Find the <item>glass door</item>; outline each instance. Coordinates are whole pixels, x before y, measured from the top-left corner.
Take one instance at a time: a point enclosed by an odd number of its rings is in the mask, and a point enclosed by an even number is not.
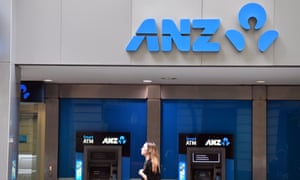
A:
[[[18,180],[44,180],[43,176],[44,152],[45,126],[45,105],[42,103],[21,103],[20,108],[19,134],[19,141],[18,164]]]

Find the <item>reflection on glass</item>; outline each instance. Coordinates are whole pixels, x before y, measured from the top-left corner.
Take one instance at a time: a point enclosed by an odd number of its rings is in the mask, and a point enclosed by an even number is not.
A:
[[[20,110],[19,133],[19,143],[18,166],[18,180],[43,180],[42,172],[40,171],[44,168],[41,168],[43,162],[43,157],[42,155],[44,151],[43,137],[44,137],[44,104],[26,103],[22,103],[20,106]]]

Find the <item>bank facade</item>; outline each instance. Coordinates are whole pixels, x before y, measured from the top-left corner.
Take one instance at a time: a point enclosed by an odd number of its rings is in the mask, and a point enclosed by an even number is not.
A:
[[[139,179],[138,169],[143,167],[144,160],[139,151],[145,141],[154,141],[160,149],[161,171],[162,179],[198,179],[202,178],[235,180],[242,179],[298,179],[299,159],[297,155],[300,148],[296,142],[299,135],[300,109],[300,78],[281,73],[281,83],[236,82],[229,72],[257,73],[296,71],[300,68],[297,31],[300,26],[296,18],[298,1],[283,2],[279,1],[217,1],[195,0],[187,2],[178,0],[168,1],[120,0],[110,1],[80,1],[68,0],[42,1],[27,0],[21,1],[4,2],[0,9],[3,10],[1,26],[2,47],[0,63],[1,74],[0,89],[4,98],[0,105],[2,142],[1,147],[1,179],[58,179],[62,180],[101,179]],[[221,69],[227,72],[218,83],[201,83],[187,79],[186,83],[173,82],[171,77],[160,77],[152,83],[128,83],[120,82],[97,83],[89,81],[77,82],[73,80],[61,82],[57,79],[52,82],[44,82],[42,69],[55,69],[59,73],[58,68],[73,70],[84,69],[84,73],[92,73],[92,68],[99,68],[103,70],[122,68],[132,71],[140,70],[136,76],[150,69],[163,69],[175,72],[173,76],[189,74],[193,71],[207,71],[204,77],[199,78],[212,77]],[[32,97],[37,94],[41,95],[36,100]],[[39,93],[29,89],[33,86]],[[184,70],[176,72],[178,67]],[[34,71],[38,67],[41,71]]]

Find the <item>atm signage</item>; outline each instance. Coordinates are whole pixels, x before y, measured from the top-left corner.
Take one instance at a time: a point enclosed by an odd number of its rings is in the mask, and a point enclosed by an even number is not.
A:
[[[187,148],[191,147],[196,148],[194,147],[203,148],[224,148],[226,149],[226,153],[229,157],[233,157],[234,143],[233,139],[233,135],[229,134],[192,134],[194,133],[189,134],[181,133],[183,134],[179,134],[179,152],[180,154],[184,154],[187,152]]]
[[[170,19],[162,19],[161,26],[161,33],[158,33],[155,19],[150,18],[144,20],[140,25],[135,34],[129,42],[126,48],[126,52],[136,52],[144,41],[146,42],[148,51],[151,52],[171,52],[173,43],[180,52],[191,52],[201,53],[203,52],[216,53],[221,50],[221,44],[212,40],[221,26],[221,19],[180,19],[180,29],[178,29],[174,21]],[[263,27],[266,22],[267,17],[265,9],[260,4],[254,3],[248,3],[241,8],[238,15],[238,20],[240,25],[243,30],[247,31],[251,29],[250,20],[255,18],[256,22],[253,30],[257,31]],[[237,51],[241,52],[245,49],[246,45],[245,39],[243,33],[235,29],[226,30],[225,35],[228,40]],[[274,42],[278,38],[279,34],[276,30],[267,30],[261,34],[257,42],[257,47],[261,52],[265,52]],[[195,40],[191,39],[192,30],[201,32]]]
[[[197,138],[195,137],[186,137],[186,143],[184,143],[188,146],[197,146]]]
[[[228,137],[225,137],[221,139],[208,139],[205,144],[205,146],[213,146],[222,147],[220,146],[226,147],[230,145],[230,141],[229,141]]]
[[[130,133],[128,132],[77,132],[76,135],[76,152],[83,152],[84,148],[84,146],[88,145],[91,146],[122,146],[122,153],[125,157],[130,155]]]
[[[82,140],[83,138],[82,144],[94,144],[94,136],[92,135],[83,135]]]
[[[106,137],[103,139],[102,144],[116,144],[114,145],[120,144],[122,145],[126,143],[127,141],[125,137],[126,136],[121,136],[117,137]]]

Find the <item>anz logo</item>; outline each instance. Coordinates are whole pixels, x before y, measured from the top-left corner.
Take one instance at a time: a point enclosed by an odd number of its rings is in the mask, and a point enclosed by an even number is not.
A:
[[[25,100],[27,100],[29,98],[30,94],[31,93],[27,91],[27,86],[25,84],[21,84],[20,87],[20,89],[22,94],[22,98]]]
[[[213,37],[217,32],[221,24],[220,19],[180,19],[180,31],[172,19],[162,19],[162,31],[160,35],[158,33],[155,19],[145,19],[136,31],[136,35],[132,37],[126,48],[126,52],[136,52],[144,41],[146,41],[148,50],[150,52],[168,52],[172,51],[172,42],[180,52],[188,52],[190,51],[199,53],[204,52],[214,53],[220,51],[221,47],[220,43],[211,41]],[[251,26],[249,22],[251,19],[255,19],[256,23],[253,30],[257,31],[265,25],[267,17],[265,9],[260,4],[254,3],[248,3],[241,8],[238,17],[240,26],[246,31],[250,30]],[[225,31],[225,36],[232,45],[238,52],[242,52],[245,48],[246,44],[243,34],[239,30],[233,29]],[[276,30],[267,30],[260,35],[257,43],[257,47],[261,52],[265,52],[274,42],[278,38],[279,34]],[[201,30],[201,32],[197,38],[191,43],[191,29],[196,30]],[[159,43],[159,36],[160,38],[161,46]]]
[[[221,146],[226,147],[230,145],[230,142],[228,138],[226,137],[222,138],[224,139],[208,139],[205,144],[205,146]]]
[[[118,137],[106,137],[103,139],[102,144],[113,144],[117,145],[118,144],[122,145],[126,143],[127,141],[125,137],[126,136],[122,136]]]

